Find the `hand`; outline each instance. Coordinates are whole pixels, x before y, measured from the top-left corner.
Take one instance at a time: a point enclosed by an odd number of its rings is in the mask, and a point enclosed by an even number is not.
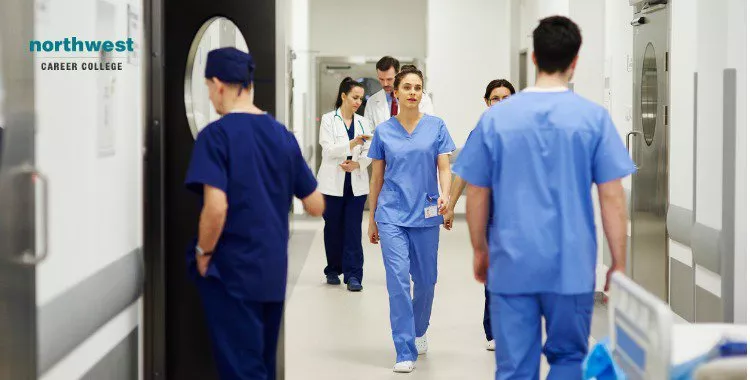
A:
[[[340,164],[340,166],[344,171],[348,172],[352,172],[357,169],[360,168],[360,164],[355,161],[347,160]]]
[[[450,203],[450,196],[440,196],[438,199],[438,213],[439,215],[443,215],[445,214]]]
[[[368,235],[369,239],[372,244],[378,244],[379,240],[380,240],[379,236],[378,229],[376,222],[374,220],[370,220],[369,226],[368,229]]]
[[[606,283],[605,281],[604,291],[607,292],[609,291],[609,287],[612,274],[616,272],[624,273],[625,269],[623,265],[613,263],[613,264],[609,269],[606,275]]]
[[[487,273],[489,265],[489,257],[487,251],[474,250],[474,264],[473,262],[474,269],[474,276],[477,281],[481,283],[486,284],[487,278]]]
[[[350,143],[353,143],[354,146],[358,145],[362,145],[365,143],[366,139],[363,135],[358,135],[353,138],[355,139],[350,140]]]
[[[197,269],[201,277],[206,277],[206,275],[211,258],[212,257],[207,255],[199,256],[201,255],[196,255],[197,267]]]
[[[447,230],[451,230],[453,226],[454,215],[454,211],[452,207],[447,207],[447,208],[444,215],[444,228]]]

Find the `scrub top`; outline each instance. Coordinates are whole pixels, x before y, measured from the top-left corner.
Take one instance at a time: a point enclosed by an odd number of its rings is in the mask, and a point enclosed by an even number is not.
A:
[[[407,133],[397,118],[392,117],[378,126],[375,130],[368,156],[373,159],[385,160],[384,184],[379,195],[375,217],[375,222],[392,224],[405,227],[427,227],[438,226],[444,222],[442,214],[425,218],[425,208],[435,206],[439,197],[437,174],[437,160],[439,155],[452,153],[455,149],[455,145],[442,119],[431,115],[424,114],[411,134]]]
[[[490,268],[488,274],[489,290],[494,293],[507,294],[551,293],[571,295],[592,292],[594,288],[597,247],[591,184],[599,184],[624,177],[634,172],[635,167],[607,111],[602,107],[564,88],[554,91],[524,91],[490,108],[484,113],[454,166],[454,171],[468,182],[476,186],[491,188],[495,219],[490,231]]]
[[[202,196],[204,184],[221,189],[227,194],[228,207],[225,225],[210,262],[207,275],[219,279],[233,297],[258,302],[276,302],[284,300],[287,274],[287,246],[289,234],[288,216],[293,196],[304,198],[314,192],[317,186],[315,178],[303,158],[295,137],[282,125],[267,114],[229,113],[203,129],[196,139],[185,183],[188,189]],[[194,277],[198,275],[195,265],[195,239],[187,252],[189,271]]]

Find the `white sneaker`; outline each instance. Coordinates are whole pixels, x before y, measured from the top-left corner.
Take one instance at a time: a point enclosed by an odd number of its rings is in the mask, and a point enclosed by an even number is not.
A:
[[[485,348],[489,351],[495,351],[496,347],[496,343],[495,340],[490,340],[492,341],[487,342],[487,347]]]
[[[398,362],[394,365],[393,370],[393,372],[400,373],[408,373],[412,372],[415,366],[415,362],[411,361],[401,361],[403,362]]]
[[[422,355],[426,353],[428,350],[428,343],[426,335],[425,335],[421,337],[417,337],[415,340],[415,344],[417,348],[418,352],[418,355]]]

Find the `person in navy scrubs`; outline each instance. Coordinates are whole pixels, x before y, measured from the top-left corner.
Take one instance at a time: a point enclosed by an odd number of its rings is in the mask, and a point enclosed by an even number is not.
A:
[[[281,124],[253,104],[253,78],[254,64],[251,56],[234,48],[222,48],[208,52],[205,75],[211,102],[221,117],[201,130],[196,139],[185,183],[188,189],[202,196],[199,235],[190,248],[187,256],[190,274],[195,279],[203,304],[219,374],[222,379],[275,379],[275,363],[278,337],[286,288],[287,272],[288,216],[293,196],[301,199],[307,212],[314,216],[322,216],[324,209],[324,197],[316,190],[317,182],[304,160],[295,137]]]

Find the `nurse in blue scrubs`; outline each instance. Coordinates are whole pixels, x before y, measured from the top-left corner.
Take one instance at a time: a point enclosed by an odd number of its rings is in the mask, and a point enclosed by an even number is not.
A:
[[[287,267],[288,215],[293,196],[301,199],[307,212],[315,216],[322,215],[324,208],[323,196],[316,189],[316,180],[304,160],[295,137],[281,124],[253,104],[253,61],[250,55],[233,48],[221,48],[208,53],[205,74],[210,100],[221,118],[202,129],[196,139],[185,183],[188,188],[202,197],[202,204],[198,236],[188,250],[187,256],[189,273],[196,283],[203,303],[218,371],[222,379],[275,379],[275,362],[278,337],[286,288]],[[209,347],[197,348],[207,353]]]
[[[489,287],[492,331],[496,342],[496,379],[538,379],[540,374],[540,355],[544,353],[550,368],[547,379],[582,379],[582,361],[588,352],[596,275],[597,245],[592,189],[596,185],[601,207],[602,224],[612,255],[612,265],[607,276],[625,269],[626,231],[626,205],[621,179],[633,173],[635,167],[606,109],[568,90],[567,86],[574,72],[582,37],[577,25],[565,17],[554,16],[542,20],[533,33],[533,61],[538,67],[537,84],[492,107],[483,114],[454,165],[454,172],[469,183],[467,193],[467,217],[474,254],[474,277]],[[486,231],[490,203],[495,217],[489,231],[489,245]],[[542,343],[542,318],[547,340]]]
[[[443,121],[437,117],[420,113],[419,106],[423,92],[423,75],[413,65],[407,65],[395,76],[395,94],[400,105],[399,113],[376,127],[369,153],[373,166],[370,194],[370,219],[368,235],[373,244],[381,243],[389,300],[392,335],[396,351],[395,372],[412,372],[419,354],[427,353],[427,329],[428,329],[437,278],[437,262],[439,227],[443,222],[442,214],[447,206],[451,180],[449,156],[456,148]],[[411,295],[410,274],[414,284],[413,299]],[[438,172],[442,193],[438,188]]]

